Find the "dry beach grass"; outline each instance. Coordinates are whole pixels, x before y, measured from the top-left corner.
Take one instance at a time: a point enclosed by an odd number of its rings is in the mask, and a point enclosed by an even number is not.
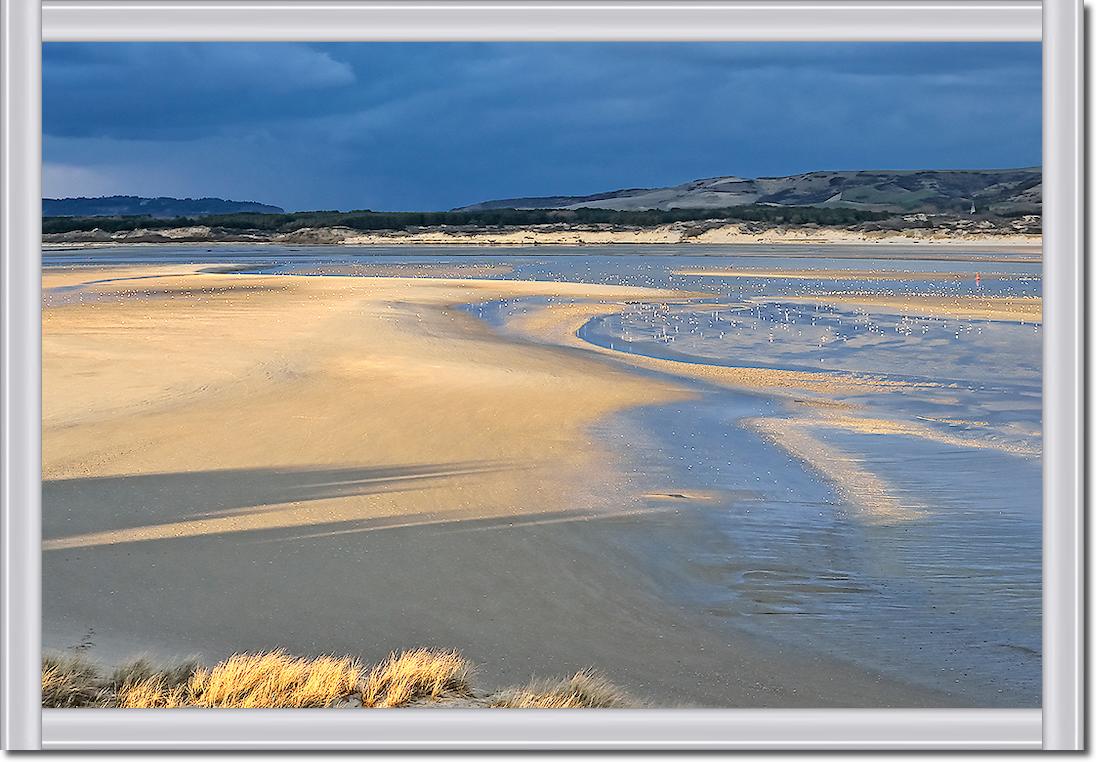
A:
[[[364,707],[392,707],[405,706],[417,700],[427,699],[436,701],[448,696],[457,696],[467,698],[473,695],[470,683],[473,667],[456,651],[431,651],[424,648],[392,655],[387,660],[370,671],[361,688],[361,700]]]
[[[109,672],[80,657],[46,657],[42,669],[42,704],[44,708],[324,708],[337,707],[390,708],[414,706],[449,705],[512,708],[620,708],[639,705],[602,676],[585,670],[568,679],[535,681],[524,687],[506,689],[492,693],[479,691],[472,685],[473,665],[453,650],[416,649],[389,656],[385,661],[368,670],[355,658],[327,656],[308,658],[290,656],[283,651],[236,654],[208,669],[191,662],[160,669],[141,659]]]
[[[629,696],[598,673],[591,671],[576,672],[571,678],[559,680],[535,680],[525,687],[501,691],[489,699],[489,706],[500,708],[539,708],[558,709],[581,708],[622,708],[639,706],[639,702]]]

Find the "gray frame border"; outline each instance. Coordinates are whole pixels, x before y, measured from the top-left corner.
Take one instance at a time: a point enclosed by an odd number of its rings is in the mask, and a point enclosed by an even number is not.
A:
[[[1042,5],[1034,0],[314,0],[43,0],[43,25],[48,40],[233,40],[240,39],[333,41],[356,40],[790,40],[918,40],[1039,40]]]
[[[41,424],[40,387],[41,352],[40,217],[40,16],[36,0],[0,0],[0,274],[0,473],[0,589],[0,661],[2,680],[0,699],[0,732],[5,749],[36,748],[40,742],[40,581],[41,556],[40,509],[41,486],[40,430]]]
[[[1043,289],[1044,321],[1044,414],[1043,681],[1044,747],[1050,749],[1081,749],[1084,745],[1084,537],[1084,429],[1085,425],[1084,350],[1085,311],[1084,210],[1083,5],[1073,0],[1044,0],[1044,198],[1043,221],[1044,265]]]
[[[1081,11],[1080,0],[931,0],[913,3],[878,0],[817,0],[653,2],[646,0],[423,2],[268,0],[44,0],[41,16],[37,0],[0,0],[0,175],[0,338],[3,432],[0,442],[2,672],[0,738],[7,749],[138,748],[618,749],[989,748],[1083,748],[1083,339]],[[207,710],[39,712],[40,574],[40,258],[40,22],[48,39],[646,39],[1035,40],[1044,39],[1044,193],[1045,331],[1044,364],[1044,708],[1040,710],[680,710],[496,713],[419,710],[396,713]]]
[[[415,709],[387,712],[344,710],[102,710],[44,710],[43,731],[46,749],[280,749],[468,750],[739,750],[974,749],[1033,750],[1041,748],[1039,710],[1011,709],[1002,710],[754,709],[728,710],[556,710],[516,711]]]

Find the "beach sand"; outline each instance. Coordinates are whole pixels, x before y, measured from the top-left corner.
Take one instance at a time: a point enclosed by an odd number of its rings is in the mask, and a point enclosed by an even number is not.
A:
[[[684,268],[673,271],[675,275],[729,278],[756,278],[786,280],[821,280],[883,282],[934,281],[975,282],[976,274],[971,272],[937,271],[922,271],[834,269],[801,269],[795,270],[736,268]],[[1018,279],[1017,275],[1008,275],[997,273],[978,274],[980,280]]]
[[[580,284],[400,278],[332,278],[244,275],[153,267],[47,269],[44,276],[43,644],[116,661],[142,651],[160,658],[196,654],[210,660],[243,650],[282,647],[299,654],[348,653],[377,661],[390,650],[420,646],[455,647],[485,666],[488,687],[595,666],[623,687],[660,705],[761,706],[942,706],[964,702],[811,653],[713,629],[663,594],[684,568],[677,562],[710,541],[698,517],[707,500],[660,500],[632,491],[630,474],[591,434],[593,424],[617,411],[689,397],[687,385],[554,340],[549,330],[533,338],[500,335],[453,305],[517,296],[546,296],[585,300],[569,307],[568,323],[631,300],[682,298],[675,292]]]
[[[1042,323],[1042,300],[1038,297],[1017,297],[956,295],[942,296],[918,294],[881,295],[877,294],[841,294],[837,293],[805,297],[781,297],[779,301],[790,302],[828,304],[833,306],[858,308],[875,313],[910,315],[968,320],[991,320],[1011,322]]]
[[[521,295],[577,295],[610,298],[666,297],[666,292],[567,284],[444,280],[303,278],[209,274],[183,277],[174,268],[156,279],[113,273],[84,294],[89,301],[44,311],[45,479],[85,478],[94,462],[94,475],[106,477],[308,467],[335,469],[367,462],[372,475],[351,473],[327,488],[338,505],[327,505],[325,495],[310,495],[310,510],[300,510],[292,500],[264,503],[263,510],[212,511],[177,522],[150,514],[148,524],[47,540],[46,549],[291,526],[306,526],[382,518],[393,522],[461,519],[567,509],[576,501],[568,486],[589,469],[611,468],[582,433],[592,421],[627,406],[670,399],[684,392],[625,375],[592,360],[552,349],[499,344],[473,317],[444,307],[452,303]],[[529,482],[552,487],[539,497],[525,494]],[[422,490],[378,487],[422,484]],[[462,486],[456,490],[432,488],[440,483]],[[94,389],[79,381],[94,378]]]

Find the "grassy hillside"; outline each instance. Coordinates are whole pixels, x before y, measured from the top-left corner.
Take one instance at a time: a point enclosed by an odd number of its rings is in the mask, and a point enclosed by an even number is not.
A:
[[[791,176],[754,178],[722,177],[703,179],[665,188],[629,189],[586,196],[558,196],[491,200],[461,208],[462,212],[512,208],[550,208],[561,209],[592,208],[626,210],[667,209],[705,209],[747,205],[841,208],[899,213],[969,213],[972,203],[978,211],[1004,216],[1039,214],[1041,209],[1041,168],[1018,169],[894,171],[823,171]]]
[[[148,198],[133,196],[88,197],[54,199],[43,198],[43,215],[47,217],[59,216],[74,217],[103,217],[140,216],[162,219],[239,213],[243,212],[262,213],[281,213],[285,211],[279,207],[250,201],[234,201],[217,198],[181,199],[169,197]]]

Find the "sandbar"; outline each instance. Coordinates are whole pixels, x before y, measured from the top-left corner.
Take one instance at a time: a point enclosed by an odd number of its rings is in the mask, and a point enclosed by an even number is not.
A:
[[[1040,297],[1014,297],[998,296],[898,294],[891,295],[877,294],[839,294],[835,293],[806,297],[780,297],[779,301],[788,302],[828,304],[832,306],[857,308],[876,313],[949,318],[963,320],[988,320],[1009,322],[1042,323],[1042,301]]]
[[[981,280],[1015,280],[1023,278],[1039,276],[1022,276],[998,273],[947,272],[943,271],[919,271],[832,269],[760,269],[738,268],[718,269],[684,268],[673,271],[677,275],[734,278],[756,278],[790,280],[833,280],[842,281],[849,280],[874,282],[899,281],[903,282],[916,281],[965,281],[974,282],[977,278]]]

